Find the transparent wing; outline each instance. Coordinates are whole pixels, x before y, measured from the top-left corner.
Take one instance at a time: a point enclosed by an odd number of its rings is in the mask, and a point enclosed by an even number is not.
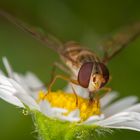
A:
[[[103,58],[102,59],[103,62],[106,63],[110,60],[115,56],[122,50],[126,47],[127,47],[128,43],[129,43],[135,39],[140,35],[140,22],[135,22],[137,23],[134,23],[125,27],[119,32],[115,34],[115,35],[108,39],[102,42],[101,47],[103,48],[104,54]]]
[[[53,36],[49,34],[45,34],[42,32],[40,32],[34,28],[29,25],[26,24],[18,19],[14,17],[8,13],[2,10],[0,10],[0,16],[4,17],[6,19],[15,25],[20,29],[24,31],[25,32],[26,32],[36,39],[43,43],[44,44],[48,47],[59,53],[60,53],[63,47],[63,45],[58,39]]]

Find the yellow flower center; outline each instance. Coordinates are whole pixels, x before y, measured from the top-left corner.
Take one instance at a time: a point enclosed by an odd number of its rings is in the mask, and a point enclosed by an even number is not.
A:
[[[95,115],[99,115],[101,114],[100,109],[100,104],[98,100],[96,99],[95,98],[93,102],[91,102],[87,99],[85,99],[79,96],[75,97],[77,96],[74,94],[64,93],[66,92],[61,91],[51,92],[47,94],[45,92],[41,91],[39,93],[39,100],[46,100],[50,102],[48,103],[50,103],[52,107],[64,108],[64,109],[68,110],[68,113],[67,113],[63,115],[67,115],[72,111],[73,111],[78,108],[80,112],[81,121],[85,120],[91,116]],[[75,101],[77,100],[78,102]]]

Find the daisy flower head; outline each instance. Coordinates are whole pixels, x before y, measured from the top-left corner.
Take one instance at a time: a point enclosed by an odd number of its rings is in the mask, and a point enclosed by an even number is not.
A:
[[[117,92],[113,91],[109,93],[99,100],[95,99],[91,104],[89,104],[88,93],[86,89],[79,87],[81,86],[73,85],[75,90],[78,95],[77,96],[74,94],[70,84],[65,88],[65,89],[47,93],[47,89],[42,86],[43,84],[32,72],[28,72],[24,75],[14,72],[11,67],[6,58],[3,58],[3,62],[7,71],[8,75],[7,77],[1,70],[0,75],[0,97],[7,102],[19,107],[28,109],[28,110],[33,117],[34,122],[35,126],[38,131],[40,137],[45,140],[50,139],[68,139],[66,140],[75,139],[93,139],[96,133],[99,134],[103,134],[106,132],[112,133],[112,129],[128,129],[138,131],[140,131],[140,104],[137,97],[133,96],[126,97],[113,102],[118,96]]]

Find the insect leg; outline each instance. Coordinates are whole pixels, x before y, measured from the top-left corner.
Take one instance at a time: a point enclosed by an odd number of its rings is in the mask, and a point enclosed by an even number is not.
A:
[[[29,88],[33,91],[39,91],[41,89],[45,89],[47,84],[48,85],[49,85],[53,79],[55,75],[56,68],[57,67],[53,65],[51,72],[51,76],[50,81],[49,83],[46,82],[41,85],[41,86],[33,88]]]
[[[65,76],[61,75],[56,75],[51,82],[48,87],[48,94],[50,92],[53,85],[58,78],[61,79],[62,79],[69,82],[74,84],[79,85],[78,81]]]
[[[76,106],[78,106],[78,97],[74,88],[72,84],[71,85],[72,89],[76,99]]]
[[[93,102],[94,104],[95,93],[91,92],[89,92],[89,104],[90,106]]]
[[[99,100],[111,91],[111,88],[107,87],[103,87],[105,88],[100,89],[100,91],[105,91],[105,93],[101,93],[103,94],[97,92],[93,93],[94,92],[89,92],[89,99],[90,97],[89,101],[89,105],[93,103],[95,100],[95,98],[97,102],[97,106],[99,106]]]
[[[33,88],[31,88],[31,90],[36,91],[40,90],[40,89],[48,87],[47,86],[47,85],[51,85],[50,84],[54,78],[55,77],[56,67],[57,67],[62,70],[69,74],[70,74],[70,71],[68,70],[67,69],[65,66],[57,62],[55,62],[52,67],[51,74],[50,82],[48,83],[46,82],[39,87]]]
[[[58,62],[54,62],[52,66],[51,75],[51,79],[49,83],[47,85],[47,81],[45,85],[44,83],[44,86],[49,85],[51,83],[55,76],[56,68],[58,68],[62,70],[67,73],[68,73],[68,71],[64,66],[63,64],[62,66],[62,64]]]
[[[98,94],[100,93],[94,92],[89,92],[89,99],[90,97],[89,101],[89,105],[93,104],[96,100],[97,102],[97,107],[99,107],[99,99],[100,99]]]
[[[45,99],[45,98],[51,91],[51,89],[53,85],[58,78],[61,79],[62,79],[69,82],[74,84],[79,85],[78,81],[76,80],[71,79],[68,77],[61,75],[56,75],[52,80],[48,87],[48,91],[45,95],[44,93],[44,97],[41,99]]]

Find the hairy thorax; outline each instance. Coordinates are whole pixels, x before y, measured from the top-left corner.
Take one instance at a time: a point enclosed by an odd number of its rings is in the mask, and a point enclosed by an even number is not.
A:
[[[79,44],[75,42],[70,42],[66,44],[65,45],[65,46],[62,53],[61,57],[63,62],[67,65],[75,76],[77,76],[80,68],[82,64],[86,63],[87,62],[96,62],[94,61],[98,62],[100,61],[96,54],[90,50],[86,49]]]

